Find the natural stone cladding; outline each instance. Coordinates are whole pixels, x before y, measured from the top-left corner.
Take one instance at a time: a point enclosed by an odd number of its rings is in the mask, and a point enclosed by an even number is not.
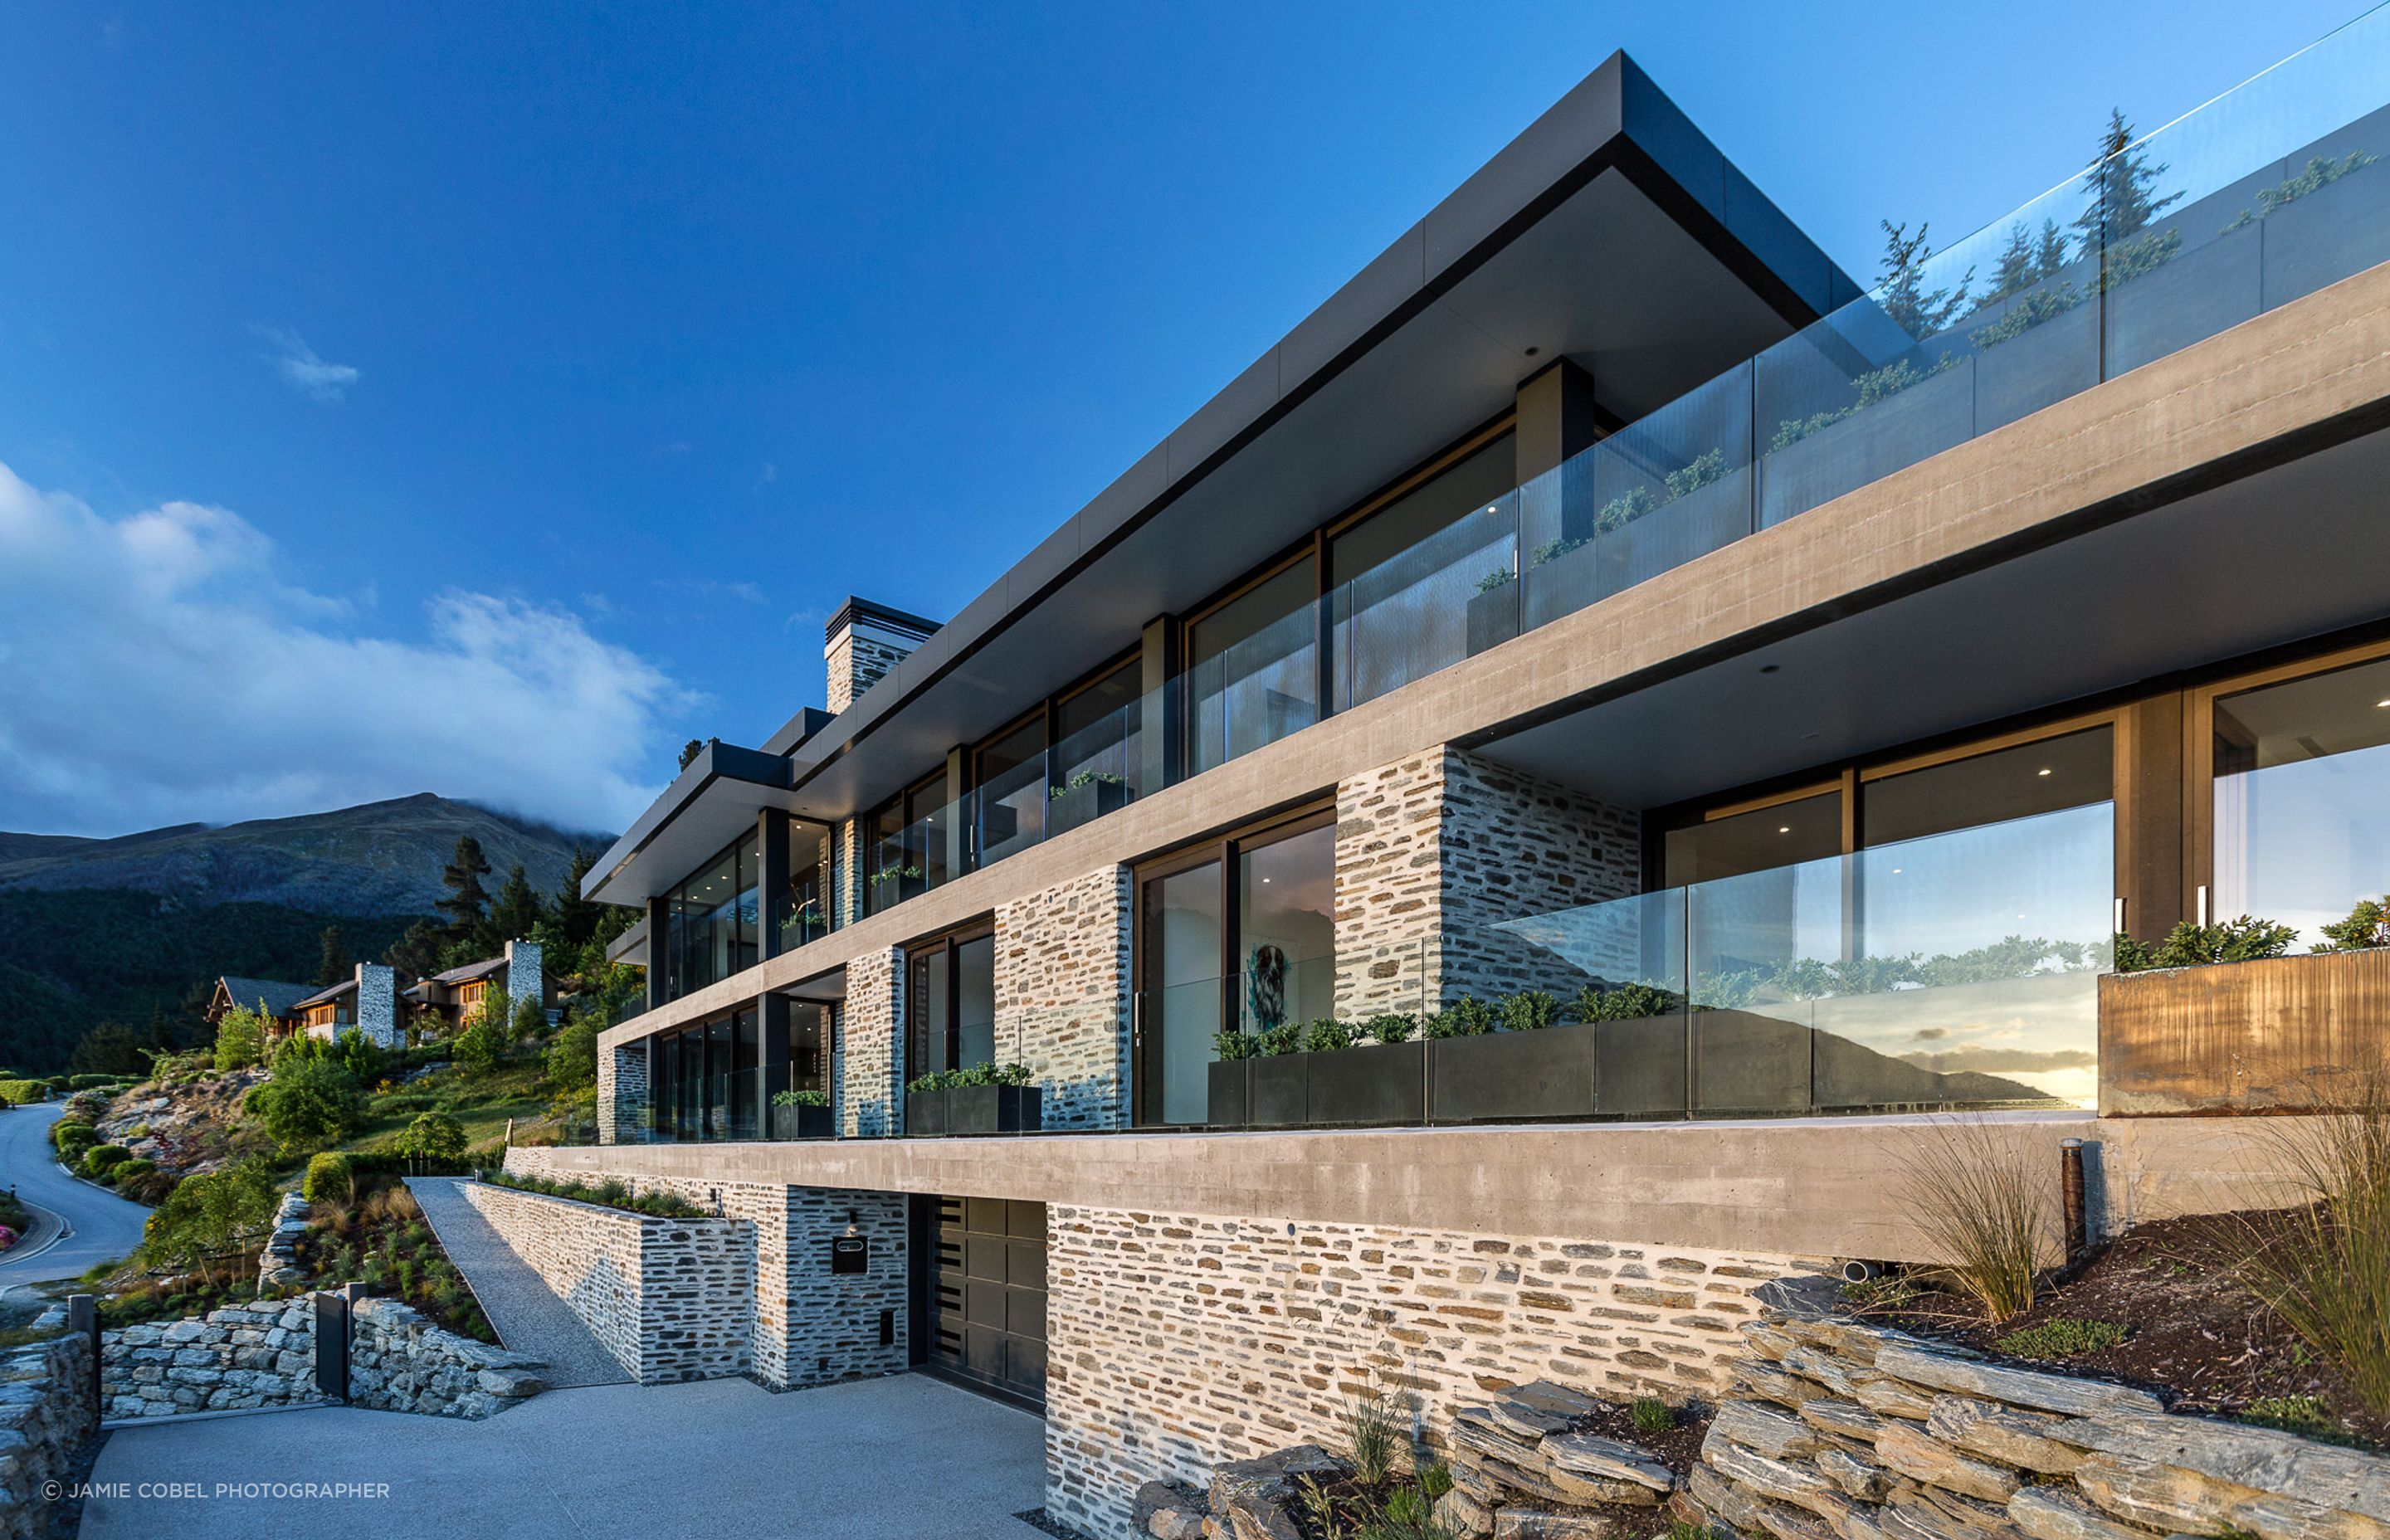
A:
[[[1199,1481],[1211,1467],[1309,1439],[1333,1443],[1345,1393],[1372,1365],[1406,1384],[1427,1412],[1426,1436],[1440,1445],[1453,1410],[1488,1393],[1542,1379],[1599,1393],[1715,1394],[1726,1383],[1725,1362],[1744,1350],[1734,1328],[1755,1314],[1751,1290],[1818,1263],[1621,1243],[1052,1207],[1048,1211],[1047,1504],[1058,1518],[1092,1534],[1124,1534],[1135,1492],[1148,1480]]]
[[[838,1101],[843,1137],[890,1136],[901,1132],[902,1087],[903,956],[899,951],[889,949],[867,952],[847,964],[847,991],[841,1014]]]
[[[399,1018],[395,970],[387,965],[362,963],[355,965],[356,998],[356,1028],[364,1037],[385,1049],[404,1046],[404,1036]]]
[[[995,1031],[997,1057],[1029,1064],[1043,1090],[1042,1119],[1047,1129],[1115,1128],[1128,1121],[1124,1082],[1130,1019],[1132,875],[1127,868],[1114,866],[998,907],[996,913]]]
[[[1499,922],[1630,895],[1639,885],[1639,833],[1635,815],[1449,746],[1439,746],[1339,783],[1335,854],[1336,1014],[1342,1020],[1357,1020],[1378,1012],[1442,1009],[1466,993],[1486,1001],[1531,986],[1573,993],[1579,980],[1554,974],[1551,961],[1491,927]]]
[[[828,710],[833,716],[842,712],[908,654],[912,648],[875,635],[859,634],[849,625],[826,648]]]
[[[90,1392],[90,1347],[87,1336],[67,1329],[65,1306],[54,1304],[32,1322],[34,1340],[0,1351],[0,1536],[7,1540],[65,1540],[59,1521],[68,1508],[42,1495],[46,1483],[70,1480],[83,1448],[97,1430],[97,1415]]]
[[[908,1228],[906,1199],[901,1194],[665,1177],[617,1176],[633,1192],[670,1192],[752,1225],[753,1295],[735,1307],[747,1315],[752,1377],[777,1390],[903,1371],[907,1366],[905,1325],[908,1317]],[[867,1238],[871,1257],[865,1276],[830,1274],[829,1243],[853,1232]],[[586,1180],[589,1174],[553,1165],[538,1149],[516,1149],[508,1153],[508,1170],[520,1174]],[[893,1310],[891,1342],[880,1341],[881,1315]]]
[[[641,1040],[598,1054],[597,1104],[599,1143],[625,1142],[623,1136],[638,1129],[646,1117],[649,1099],[649,1041]]]
[[[665,1219],[469,1181],[458,1188],[513,1250],[588,1327],[611,1356],[641,1384],[742,1375],[751,1366],[749,1328],[755,1248],[752,1223],[728,1219]]]
[[[2165,1413],[2153,1394],[2113,1384],[1985,1364],[1971,1352],[1907,1336],[1811,1307],[1799,1290],[1769,1290],[1778,1308],[1741,1328],[1753,1355],[1735,1367],[1732,1396],[1720,1404],[1689,1485],[1706,1511],[1748,1534],[1844,1536],[1851,1540],[2151,1540],[2165,1534],[2250,1534],[2269,1540],[2349,1540],[2390,1534],[2390,1460],[2265,1429]]]

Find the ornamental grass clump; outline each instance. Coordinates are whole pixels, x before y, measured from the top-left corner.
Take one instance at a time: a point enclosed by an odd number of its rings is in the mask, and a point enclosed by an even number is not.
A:
[[[1976,1302],[1991,1323],[2005,1321],[2032,1307],[2037,1273],[2045,1259],[2055,1260],[2056,1241],[2048,1175],[2036,1159],[2039,1149],[2031,1141],[2004,1139],[1997,1126],[1977,1119],[1940,1119],[1895,1146],[1895,1189],[1932,1251],[1946,1260],[1934,1271],[1952,1289]]]

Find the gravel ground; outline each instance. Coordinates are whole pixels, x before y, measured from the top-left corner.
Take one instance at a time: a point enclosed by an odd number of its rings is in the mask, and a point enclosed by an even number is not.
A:
[[[506,1349],[539,1358],[547,1366],[542,1375],[553,1388],[627,1383],[631,1378],[582,1321],[512,1250],[456,1188],[462,1178],[408,1177],[408,1187],[448,1256],[468,1282]]]

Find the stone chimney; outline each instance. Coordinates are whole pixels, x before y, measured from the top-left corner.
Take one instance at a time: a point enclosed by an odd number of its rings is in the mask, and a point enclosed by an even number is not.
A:
[[[828,709],[834,715],[842,712],[937,629],[937,622],[851,597],[826,626],[825,656],[828,667]]]
[[[391,967],[379,964],[359,963],[355,965],[355,1027],[366,1039],[386,1049],[400,1046],[403,1043],[395,970]]]
[[[537,999],[544,1012],[546,1007],[543,949],[538,943],[525,940],[515,940],[505,943],[504,954],[506,962],[502,979],[496,981],[507,992],[517,1010],[524,998]]]

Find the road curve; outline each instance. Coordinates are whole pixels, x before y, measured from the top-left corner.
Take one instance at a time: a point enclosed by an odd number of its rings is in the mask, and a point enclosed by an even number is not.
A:
[[[138,1244],[149,1210],[100,1187],[67,1175],[56,1163],[49,1141],[49,1129],[63,1110],[61,1102],[18,1107],[0,1113],[0,1187],[13,1187],[21,1201],[62,1219],[68,1232],[64,1238],[38,1251],[39,1236],[0,1256],[0,1290],[22,1284],[77,1276],[97,1263],[125,1257]]]

